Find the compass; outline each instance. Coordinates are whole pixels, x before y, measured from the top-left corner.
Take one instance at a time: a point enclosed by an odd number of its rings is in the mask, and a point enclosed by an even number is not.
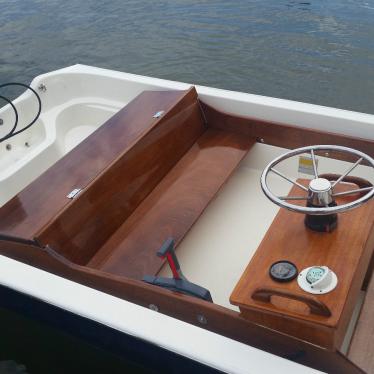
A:
[[[299,275],[297,280],[300,287],[305,291],[309,293],[316,294],[323,294],[327,293],[331,291],[336,287],[338,282],[336,274],[330,269],[326,266],[312,266],[302,270]]]
[[[316,266],[315,267],[311,267],[308,271],[306,275],[306,281],[312,285],[317,282],[324,276],[326,272],[325,268]]]

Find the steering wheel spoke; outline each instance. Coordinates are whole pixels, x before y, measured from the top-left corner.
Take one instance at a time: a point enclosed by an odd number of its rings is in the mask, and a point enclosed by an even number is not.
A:
[[[347,176],[362,162],[363,158],[364,157],[360,157],[347,171],[343,174],[332,184],[332,188],[333,188],[339,183]]]
[[[297,200],[304,201],[302,200],[306,201],[308,198],[308,196],[303,197],[299,196],[279,196],[277,197],[281,200]]]
[[[305,191],[309,191],[308,190],[306,187],[286,176],[284,174],[273,168],[269,169],[274,173],[286,180],[302,189]]]
[[[311,153],[313,165],[314,172],[315,178],[318,178],[317,164],[316,161],[314,151],[315,150],[311,149]]]
[[[332,194],[333,197],[342,196],[346,196],[354,194],[363,192],[367,192],[373,190],[374,187],[373,186],[371,187],[366,187],[343,192],[335,193]]]

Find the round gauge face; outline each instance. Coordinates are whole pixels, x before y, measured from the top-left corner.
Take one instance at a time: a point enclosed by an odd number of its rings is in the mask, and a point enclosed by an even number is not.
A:
[[[317,267],[313,267],[310,269],[309,270],[306,275],[306,279],[308,283],[312,284],[318,281],[323,277],[325,273],[325,269],[324,269],[321,267],[315,266]]]
[[[273,264],[272,264],[269,270],[269,273],[272,279],[278,282],[287,282],[292,280],[297,276],[298,272],[296,266],[292,263],[288,261],[279,261]]]

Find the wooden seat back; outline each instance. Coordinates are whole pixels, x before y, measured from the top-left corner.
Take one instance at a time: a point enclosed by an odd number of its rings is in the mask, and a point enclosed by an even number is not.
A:
[[[80,264],[86,264],[108,239],[136,208],[191,146],[206,128],[200,111],[195,88],[185,91],[145,92],[128,105],[122,114],[111,120],[102,127],[100,131],[92,135],[95,141],[88,140],[89,145],[95,148],[95,155],[93,159],[86,154],[87,146],[77,147],[75,163],[79,165],[74,172],[86,174],[86,169],[100,165],[97,175],[85,186],[81,184],[70,185],[70,189],[84,187],[83,191],[69,204],[68,204],[44,226],[37,229],[34,235],[42,245],[48,245],[71,261]],[[164,111],[160,118],[154,118],[154,113]],[[104,161],[100,156],[101,151],[105,155],[109,153],[111,157],[106,157]],[[60,172],[67,173],[68,169]],[[91,156],[93,149],[89,149]]]

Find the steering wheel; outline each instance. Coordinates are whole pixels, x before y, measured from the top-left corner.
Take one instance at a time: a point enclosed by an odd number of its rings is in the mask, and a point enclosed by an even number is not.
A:
[[[335,187],[347,177],[351,171],[359,165],[364,160],[374,169],[374,159],[362,152],[348,147],[331,145],[315,145],[294,149],[276,158],[267,165],[261,176],[261,186],[264,193],[270,200],[279,206],[295,212],[311,215],[329,215],[350,210],[362,205],[374,196],[374,188],[372,184],[368,182],[366,187],[351,190],[343,192],[334,192]],[[331,181],[323,176],[319,176],[315,156],[315,151],[337,151],[350,154],[358,157],[357,161],[351,165],[345,173],[337,177],[336,181]],[[314,177],[310,182],[308,187],[304,186],[280,172],[275,168],[280,162],[297,155],[306,153],[310,153],[313,163]],[[268,187],[267,178],[270,172],[275,174],[304,190],[306,196],[275,196]],[[357,194],[360,193],[360,197],[348,203],[340,205],[332,204],[337,196]],[[286,201],[305,200],[309,206],[304,206],[296,205]]]

